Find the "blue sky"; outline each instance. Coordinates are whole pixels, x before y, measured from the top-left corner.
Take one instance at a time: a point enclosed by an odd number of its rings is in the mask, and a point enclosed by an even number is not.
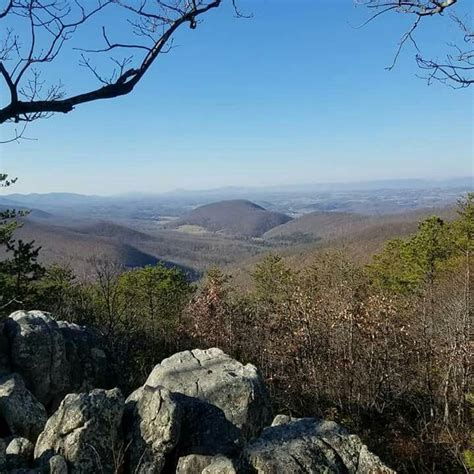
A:
[[[473,165],[473,97],[471,89],[453,90],[440,84],[428,85],[418,77],[413,48],[406,47],[395,70],[387,71],[396,49],[397,42],[409,23],[399,15],[385,16],[361,29],[355,29],[367,16],[367,10],[354,7],[352,0],[241,0],[242,10],[254,12],[253,19],[235,19],[227,6],[209,13],[195,31],[187,29],[176,36],[174,49],[159,59],[136,90],[127,97],[83,105],[71,113],[32,124],[27,134],[37,140],[0,146],[1,170],[20,178],[14,192],[38,192],[61,191],[108,194],[132,191],[161,192],[177,188],[198,189],[234,185],[263,185],[401,178],[442,178],[471,175]],[[86,69],[77,69],[77,54],[67,48],[45,77],[62,77],[67,91],[73,92],[94,83]],[[447,42],[456,38],[456,29],[442,19],[432,19],[418,34],[418,42],[428,57],[444,51]],[[92,25],[82,33],[88,38],[94,37],[97,25]],[[0,132],[5,139],[11,131],[5,127]],[[119,28],[120,18],[110,20]]]

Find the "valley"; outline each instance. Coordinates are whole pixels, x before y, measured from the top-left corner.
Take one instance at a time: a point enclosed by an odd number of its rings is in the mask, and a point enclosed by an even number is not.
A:
[[[321,184],[319,191],[307,186],[279,189],[227,189],[159,195],[136,195],[103,197],[66,193],[36,194],[25,195],[15,194],[0,196],[1,208],[30,209],[29,216],[22,218],[22,227],[17,230],[16,237],[25,241],[33,240],[42,247],[40,259],[44,264],[57,263],[71,267],[78,275],[89,278],[96,260],[112,261],[126,268],[141,267],[159,262],[181,268],[191,280],[197,280],[209,267],[218,266],[238,275],[269,251],[279,253],[295,261],[305,261],[320,249],[340,248],[362,262],[368,259],[389,238],[405,236],[415,231],[418,223],[423,217],[436,214],[448,219],[454,215],[452,210],[457,198],[470,189],[469,180],[461,179],[454,182],[443,183],[405,182],[377,183],[354,184],[352,190],[343,185],[328,187]]]

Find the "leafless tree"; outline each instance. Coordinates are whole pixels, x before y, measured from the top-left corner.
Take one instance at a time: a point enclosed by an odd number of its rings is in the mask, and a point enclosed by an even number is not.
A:
[[[222,0],[0,0],[0,74],[6,94],[0,93],[3,98],[10,97],[0,110],[0,124],[11,122],[28,122],[57,113],[68,113],[78,105],[94,101],[113,98],[129,94],[145,75],[157,58],[171,48],[173,36],[181,26],[186,25],[195,30],[199,17],[221,5]],[[97,83],[89,89],[70,95],[66,93],[60,78],[54,83],[45,80],[45,67],[54,62],[64,50],[66,44],[75,49],[80,57],[79,64],[89,69]],[[84,25],[92,22],[99,25],[99,32],[96,38],[81,39],[80,44],[74,44],[73,40]],[[105,55],[112,61],[113,71],[108,74],[100,72],[93,59],[98,54]],[[127,26],[120,31],[110,22],[113,17],[122,19]],[[20,129],[21,134],[16,133],[15,141],[23,134],[24,129]],[[95,46],[89,45],[95,39]]]
[[[425,72],[423,76],[430,83],[435,79],[454,88],[465,88],[474,83],[474,31],[468,19],[459,16],[455,11],[454,6],[460,3],[460,0],[415,0],[411,1],[397,0],[356,0],[356,3],[364,5],[374,12],[371,15],[363,25],[367,24],[383,15],[393,12],[413,16],[413,21],[407,31],[402,35],[392,62],[388,69],[392,69],[395,65],[402,50],[407,43],[412,43],[417,50],[416,59],[419,68]],[[458,44],[449,43],[452,53],[446,55],[445,59],[428,59],[423,56],[418,45],[414,34],[421,24],[428,19],[437,16],[445,16],[457,26],[462,38]]]

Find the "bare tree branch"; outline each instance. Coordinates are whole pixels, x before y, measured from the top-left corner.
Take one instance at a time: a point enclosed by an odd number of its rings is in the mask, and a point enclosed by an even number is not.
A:
[[[221,0],[141,0],[139,4],[136,0],[11,0],[1,12],[0,19],[7,20],[12,16],[28,26],[29,38],[23,36],[20,42],[12,27],[5,29],[6,33],[0,43],[0,76],[9,91],[10,102],[0,109],[0,123],[30,121],[47,117],[54,113],[68,113],[80,104],[122,96],[130,93],[140,81],[160,54],[166,53],[172,47],[172,36],[183,25],[188,24],[192,29],[196,28],[198,17],[220,6]],[[127,36],[125,40],[111,40],[105,24],[99,37],[105,45],[94,47],[75,47],[81,54],[79,65],[87,68],[101,85],[88,91],[65,96],[61,83],[47,87],[41,79],[41,70],[35,67],[42,67],[54,61],[79,28],[94,16],[110,13],[115,9],[128,14],[127,20],[130,30],[122,33]],[[109,56],[114,68],[112,74],[101,73],[86,54],[106,54],[115,51],[119,53],[128,51],[133,53],[121,57]],[[231,1],[237,14],[235,0]],[[137,37],[138,41],[130,40],[133,35]]]
[[[15,128],[13,137],[6,140],[0,140],[0,145],[8,144],[14,142],[18,143],[22,140],[26,140],[33,141],[37,139],[33,138],[27,137],[26,138],[25,133],[29,122],[25,122],[20,130],[19,130]]]
[[[407,41],[411,41],[417,50],[416,59],[419,68],[427,73],[423,77],[430,84],[434,79],[455,88],[462,88],[467,87],[474,83],[474,32],[467,19],[462,19],[453,12],[453,7],[461,2],[458,0],[422,0],[406,1],[400,0],[396,1],[372,0],[356,0],[356,3],[361,4],[375,11],[360,27],[364,26],[381,16],[390,12],[395,12],[413,16],[414,20],[411,26],[402,36],[391,64],[387,69],[391,69],[395,66],[401,52]],[[455,23],[463,36],[461,46],[449,44],[455,53],[446,55],[445,60],[428,59],[423,56],[414,37],[414,33],[424,19],[431,17],[444,15],[449,10],[447,19]]]
[[[4,17],[8,14],[11,9],[13,5],[13,0],[9,0],[3,10],[0,11],[0,19]]]

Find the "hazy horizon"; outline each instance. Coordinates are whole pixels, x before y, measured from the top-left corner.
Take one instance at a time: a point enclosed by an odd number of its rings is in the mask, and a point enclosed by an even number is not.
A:
[[[412,178],[392,178],[368,180],[336,181],[310,181],[298,183],[287,183],[249,186],[242,184],[204,188],[175,188],[165,191],[144,191],[133,189],[128,191],[113,193],[85,193],[66,189],[55,191],[36,192],[30,191],[22,192],[17,190],[17,184],[8,188],[0,188],[0,195],[7,196],[11,195],[56,194],[74,194],[86,196],[111,197],[116,197],[132,195],[156,196],[172,194],[215,193],[237,191],[249,192],[270,191],[305,191],[309,188],[320,186],[323,192],[334,190],[345,190],[352,191],[370,189],[386,189],[409,189],[410,185],[421,188],[424,183],[429,188],[434,187],[437,183],[447,187],[465,186],[467,182],[471,181],[471,186],[474,190],[474,175],[469,176],[457,176],[450,178],[428,178],[423,176]]]

